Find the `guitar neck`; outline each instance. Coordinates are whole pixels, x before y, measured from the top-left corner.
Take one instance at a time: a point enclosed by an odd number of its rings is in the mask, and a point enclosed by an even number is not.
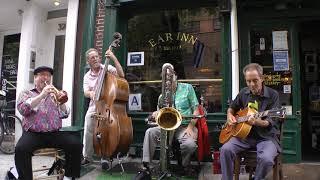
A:
[[[253,113],[254,118],[261,118],[267,116],[267,115],[269,111],[268,110],[266,111],[258,112],[254,114]],[[250,116],[252,115],[246,115],[248,116],[244,116],[236,118],[238,124],[239,123],[240,123],[248,121]]]

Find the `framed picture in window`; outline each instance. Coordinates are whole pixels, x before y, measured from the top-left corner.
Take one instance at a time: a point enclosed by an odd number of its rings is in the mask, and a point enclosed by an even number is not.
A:
[[[144,52],[128,52],[127,65],[128,66],[143,66],[144,64]]]

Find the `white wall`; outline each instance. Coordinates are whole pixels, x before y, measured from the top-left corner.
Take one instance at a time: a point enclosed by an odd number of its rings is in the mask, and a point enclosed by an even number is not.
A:
[[[38,38],[37,34],[39,33],[38,31],[43,28],[40,27],[46,16],[45,12],[41,10],[38,6],[33,3],[28,3],[24,9],[23,17],[21,29],[21,34],[19,52],[18,70],[17,81],[16,98],[22,90],[33,88],[33,84],[29,83],[29,74],[30,58],[31,50],[36,51],[37,47]],[[16,131],[16,141],[18,140],[22,133],[23,132]],[[21,116],[16,109],[16,115]]]
[[[53,68],[54,59],[55,37],[58,35],[65,35],[65,30],[58,31],[58,23],[66,23],[66,17],[47,20],[47,12],[38,6],[34,3],[29,3],[24,11],[21,32],[20,49],[19,53],[18,78],[19,82],[18,93],[24,89],[29,89],[33,87],[33,83],[29,83],[28,77],[29,71],[33,70],[29,68],[30,66],[30,57],[31,51],[35,51],[36,53],[35,67],[45,65]]]
[[[59,31],[58,28],[58,24],[62,23],[66,23],[66,18],[64,17],[62,18],[61,18],[46,20],[41,24],[41,27],[39,27],[39,35],[38,33],[39,38],[37,40],[36,52],[37,54],[36,63],[36,67],[39,66],[44,65],[48,66],[53,67],[54,61],[55,38],[55,36],[61,35],[65,35],[65,30]]]
[[[41,46],[43,46],[41,42],[44,36],[43,32],[41,32],[45,29],[43,26],[47,16],[45,11],[43,11],[40,7],[33,3],[28,3],[24,10],[22,23],[21,30],[21,34],[19,54],[18,70],[17,83],[17,98],[19,93],[23,90],[32,88],[33,84],[29,82],[30,61],[30,57],[31,51],[36,51],[36,66],[42,64],[40,60],[45,53]],[[50,64],[50,59],[49,62]]]

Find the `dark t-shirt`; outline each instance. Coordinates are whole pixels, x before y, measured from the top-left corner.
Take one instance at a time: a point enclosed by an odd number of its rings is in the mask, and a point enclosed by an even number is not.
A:
[[[230,108],[231,108],[236,112],[240,110],[240,109],[244,109],[248,107],[248,105],[252,108],[256,109],[259,112],[277,108],[280,108],[279,97],[279,95],[277,91],[273,89],[266,86],[263,86],[263,94],[261,95],[253,95],[250,91],[248,87],[243,88],[239,93],[232,103],[230,104]],[[276,118],[274,118],[267,117],[262,119],[269,121],[269,126],[267,127],[263,127],[253,126],[248,137],[257,139],[258,140],[272,140],[275,144],[276,145],[278,150],[280,151],[279,140],[278,136],[279,138],[280,130],[279,132],[280,123]]]

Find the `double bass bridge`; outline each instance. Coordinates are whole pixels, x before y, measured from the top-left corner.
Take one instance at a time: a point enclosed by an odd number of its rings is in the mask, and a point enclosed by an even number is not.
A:
[[[104,116],[97,113],[94,114],[90,117],[94,119],[94,120],[101,121],[105,121],[109,120],[109,117],[108,116]]]

